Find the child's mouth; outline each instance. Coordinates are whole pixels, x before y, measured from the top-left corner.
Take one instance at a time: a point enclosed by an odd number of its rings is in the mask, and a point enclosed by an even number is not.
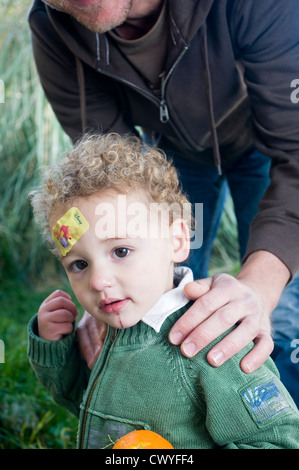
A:
[[[100,308],[103,312],[108,313],[117,313],[121,311],[129,301],[130,299],[128,298],[124,298],[126,299],[107,299],[101,302],[100,304]]]

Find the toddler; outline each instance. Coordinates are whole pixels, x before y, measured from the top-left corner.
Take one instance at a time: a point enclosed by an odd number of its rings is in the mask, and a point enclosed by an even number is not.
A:
[[[94,317],[108,325],[107,336],[102,350],[91,372],[80,356],[74,327],[77,310],[67,293],[56,291],[47,298],[29,324],[29,358],[39,380],[51,393],[55,401],[79,416],[78,448],[107,448],[125,434],[137,429],[150,429],[160,434],[176,448],[299,448],[299,414],[294,403],[279,379],[271,358],[253,374],[245,374],[239,367],[240,360],[249,351],[249,346],[218,368],[212,367],[206,360],[207,353],[219,338],[193,358],[184,357],[178,347],[169,343],[168,334],[172,326],[191,304],[184,294],[184,286],[194,278],[189,268],[176,265],[188,259],[193,221],[190,206],[181,189],[176,171],[162,152],[144,144],[136,137],[109,135],[85,136],[63,160],[47,169],[41,187],[32,192],[32,202],[37,223],[64,267],[74,293],[80,305]]]

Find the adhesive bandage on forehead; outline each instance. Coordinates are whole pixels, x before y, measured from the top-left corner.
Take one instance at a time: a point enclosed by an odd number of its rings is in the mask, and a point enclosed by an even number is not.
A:
[[[52,229],[52,237],[54,241],[58,247],[62,255],[65,256],[71,249],[74,245],[89,228],[89,224],[83,215],[78,208],[72,207],[55,224]]]

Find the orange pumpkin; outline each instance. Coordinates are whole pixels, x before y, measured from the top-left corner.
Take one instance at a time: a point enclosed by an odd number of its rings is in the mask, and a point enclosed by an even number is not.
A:
[[[129,433],[120,438],[116,443],[112,449],[174,449],[172,445],[168,441],[158,434],[152,431],[146,430],[137,430]]]

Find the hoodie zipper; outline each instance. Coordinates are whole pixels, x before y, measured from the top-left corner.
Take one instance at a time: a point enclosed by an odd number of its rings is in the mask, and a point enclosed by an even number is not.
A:
[[[143,89],[137,85],[114,74],[100,68],[97,69],[99,72],[120,82],[130,87],[138,92],[159,106],[160,114],[160,120],[162,123],[166,123],[169,121],[170,117],[168,106],[165,97],[166,92],[166,88],[168,81],[174,70],[178,64],[189,48],[186,44],[183,49],[174,63],[166,76],[162,81],[161,90],[161,99],[157,98],[150,93]]]
[[[183,49],[174,63],[170,69],[168,73],[162,82],[161,91],[161,98],[159,102],[160,104],[160,121],[163,123],[167,123],[169,120],[169,112],[166,100],[165,99],[166,91],[166,87],[169,79],[177,65],[185,54],[189,48],[189,46],[185,45]]]

